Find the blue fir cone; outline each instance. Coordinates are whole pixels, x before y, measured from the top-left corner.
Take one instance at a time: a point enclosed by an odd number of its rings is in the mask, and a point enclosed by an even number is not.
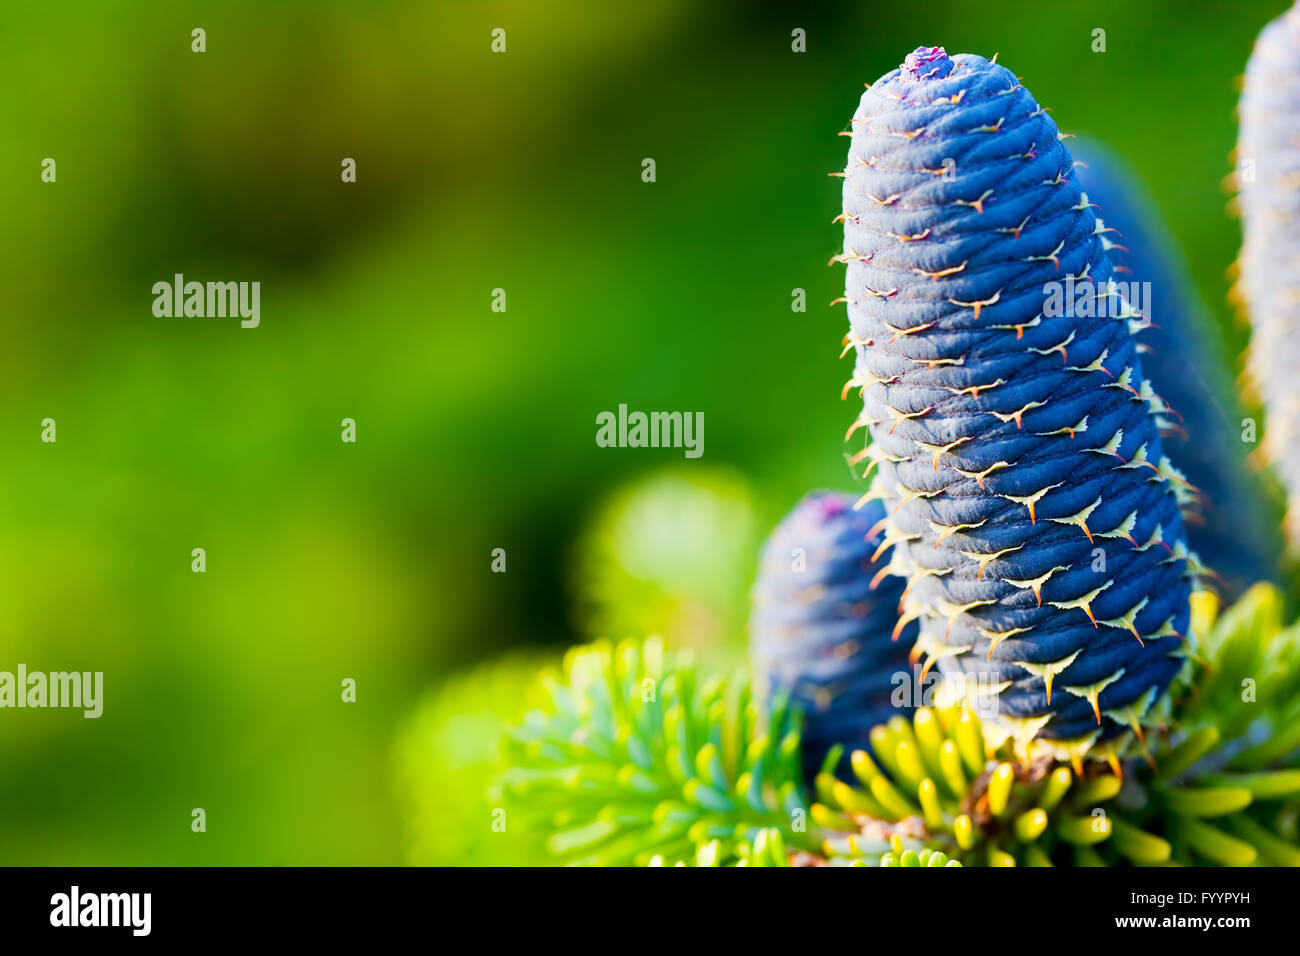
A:
[[[766,695],[783,692],[803,713],[803,752],[805,772],[811,780],[832,746],[844,743],[847,752],[869,748],[869,730],[897,713],[909,714],[913,708],[911,669],[907,655],[916,635],[916,625],[894,638],[904,581],[884,573],[889,555],[881,552],[882,507],[876,502],[854,511],[854,497],[833,492],[818,492],[805,497],[774,531],[765,546],[754,592],[750,650],[758,687]]]
[[[864,408],[850,433],[865,425],[872,441],[859,457],[875,475],[871,495],[885,504],[892,570],[908,580],[900,626],[919,619],[918,651],[941,669],[947,685],[977,707],[993,737],[1013,737],[1022,750],[1075,757],[1140,725],[1183,664],[1195,564],[1186,542],[1178,501],[1192,492],[1165,456],[1134,334],[1146,324],[1113,290],[1111,262],[1056,125],[1011,72],[982,57],[922,47],[865,92],[853,120],[842,197],[850,336]]]
[[[1160,400],[1150,403],[1168,456],[1199,493],[1183,510],[1188,540],[1225,599],[1233,603],[1254,582],[1277,579],[1281,557],[1281,537],[1266,491],[1246,463],[1247,444],[1242,442],[1243,414],[1233,394],[1227,370],[1214,358],[1212,316],[1197,292],[1177,244],[1138,176],[1125,162],[1097,141],[1077,140],[1070,142],[1080,184],[1102,227],[1101,238],[1121,283],[1128,283],[1128,299],[1152,325],[1138,335],[1143,370]]]
[[[1261,32],[1247,66],[1240,105],[1240,136],[1237,154],[1243,234],[1239,291],[1251,321],[1252,337],[1247,368],[1263,399],[1266,416],[1261,448],[1275,466],[1290,498],[1287,531],[1293,548],[1300,549],[1300,362],[1300,136],[1300,4],[1270,24]]]

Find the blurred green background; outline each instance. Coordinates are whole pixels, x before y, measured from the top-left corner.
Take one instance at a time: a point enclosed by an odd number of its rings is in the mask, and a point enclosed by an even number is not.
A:
[[[742,644],[746,585],[762,535],[801,494],[816,486],[852,487],[841,438],[854,413],[838,396],[850,366],[840,360],[842,270],[825,267],[837,246],[843,130],[863,88],[920,43],[991,55],[1018,74],[1064,129],[1102,137],[1142,170],[1185,249],[1234,365],[1243,335],[1225,301],[1239,227],[1225,212],[1237,82],[1257,30],[1287,2],[824,3],[811,10],[760,3],[10,2],[0,12],[3,346],[0,350],[0,669],[104,671],[104,717],[86,721],[78,711],[0,710],[0,864],[357,864],[522,861],[524,849],[493,852],[481,771],[501,709],[517,706],[520,677],[590,634],[652,627],[707,654]],[[180,271],[193,279],[261,281],[261,328],[243,331],[235,320],[154,318],[150,286]],[[594,416],[618,407],[704,412],[705,457],[686,462],[680,450],[597,448]],[[40,443],[43,418],[58,420],[58,444]],[[340,183],[342,158],[357,159],[358,183]],[[208,573],[190,572],[192,548],[207,549]],[[357,444],[339,441],[342,418],[357,420]],[[42,158],[57,160],[57,184],[40,182]],[[190,52],[192,28],[207,30],[207,53]],[[207,810],[207,833],[190,832],[192,808]],[[492,549],[507,549],[507,573],[490,572]],[[357,680],[357,703],[340,702],[340,681]],[[792,289],[807,290],[808,312],[791,312]],[[807,30],[807,53],[791,52],[792,29]],[[507,290],[507,312],[490,311],[494,288]],[[1092,53],[1093,29],[1106,30],[1107,52]],[[496,27],[506,29],[506,53],[489,49]],[[640,179],[645,157],[657,161],[657,182]]]

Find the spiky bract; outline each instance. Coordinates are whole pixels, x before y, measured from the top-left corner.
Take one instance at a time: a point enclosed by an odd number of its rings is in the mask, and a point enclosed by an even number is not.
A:
[[[880,552],[883,508],[875,501],[855,511],[853,497],[831,491],[807,495],[780,524],[766,543],[755,589],[750,641],[757,686],[763,694],[784,694],[803,714],[804,766],[811,776],[832,746],[867,747],[870,728],[886,720],[901,707],[910,713],[913,679],[908,653],[916,635],[915,624],[896,636],[895,627],[904,581],[894,576],[878,576],[888,557]]]
[[[1102,240],[1119,276],[1150,326],[1138,334],[1143,370],[1159,398],[1151,407],[1160,426],[1165,452],[1199,493],[1183,510],[1189,545],[1210,571],[1227,601],[1236,600],[1252,583],[1276,578],[1281,557],[1276,515],[1258,478],[1246,468],[1246,445],[1241,438],[1243,417],[1222,364],[1215,356],[1213,323],[1168,228],[1134,170],[1098,141],[1074,140],[1070,146],[1082,188],[1103,227]]]
[[[921,619],[918,647],[971,697],[996,704],[998,716],[985,725],[1059,752],[1078,752],[1141,721],[1181,666],[1194,571],[1185,542],[1176,491],[1189,493],[1164,455],[1132,331],[1143,321],[1112,290],[1112,267],[1054,123],[1012,73],[981,57],[920,50],[864,93],[855,116],[842,196],[851,344],[858,352],[853,382],[862,388],[876,493],[887,507],[894,569],[909,580],[904,617]],[[1068,280],[1091,286],[1077,305],[1061,287]]]

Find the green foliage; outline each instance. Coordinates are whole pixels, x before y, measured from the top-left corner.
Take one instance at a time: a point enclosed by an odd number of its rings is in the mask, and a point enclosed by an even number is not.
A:
[[[746,678],[700,680],[689,656],[665,654],[658,638],[643,642],[595,643],[569,652],[560,673],[544,673],[538,689],[541,701],[506,737],[500,788],[511,822],[546,836],[549,849],[565,861],[597,865],[645,864],[656,858],[673,863],[695,857],[707,846],[706,859],[721,865],[770,855],[773,838],[762,831],[780,830],[787,844],[812,848],[817,842],[800,830],[807,819],[799,763],[799,737],[782,706],[760,716]]]
[[[917,854],[916,846],[944,853],[962,863],[993,866],[1051,865],[1052,861],[1068,862],[1074,848],[1089,848],[1112,836],[1112,821],[1101,806],[1118,794],[1121,781],[1098,762],[1080,763],[1080,773],[1050,760],[1022,761],[1005,748],[987,748],[977,716],[966,708],[919,708],[911,721],[899,716],[872,732],[873,757],[863,750],[852,753],[851,766],[858,783],[850,785],[823,771],[815,780],[819,799],[811,814],[821,827],[838,833],[825,842],[826,856],[869,860],[879,855],[882,840],[891,844],[892,859],[901,864],[905,852]]]
[[[896,836],[891,843],[891,848],[882,855],[880,862],[881,867],[963,867],[960,861],[949,857],[941,851],[926,848],[919,851],[904,848],[900,839]]]
[[[755,833],[752,841],[743,840],[736,843],[728,865],[739,867],[788,867],[792,865],[781,831],[777,828],[762,828]],[[678,860],[669,865],[661,854],[651,858],[648,865],[653,867],[672,866],[716,867],[724,865],[723,860],[727,859],[722,842],[714,839],[700,846],[689,860]]]
[[[394,748],[394,791],[399,801],[406,833],[406,859],[412,865],[542,865],[550,859],[540,839],[507,827],[504,832],[494,828],[488,790],[499,769],[501,737],[511,720],[518,716],[523,695],[536,679],[538,669],[554,659],[539,652],[518,652],[453,677],[425,697],[399,730]]]
[[[679,647],[713,648],[742,636],[758,544],[755,507],[751,490],[743,478],[729,469],[706,466],[688,469],[670,468],[620,489],[597,512],[579,540],[574,556],[572,582],[580,630],[590,638],[663,634]]]

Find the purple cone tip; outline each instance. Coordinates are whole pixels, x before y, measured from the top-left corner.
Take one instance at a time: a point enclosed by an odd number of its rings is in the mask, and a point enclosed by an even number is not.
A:
[[[834,491],[820,491],[807,496],[801,505],[803,513],[811,516],[819,524],[824,524],[828,520],[852,509],[852,499],[848,496]]]
[[[919,47],[907,56],[902,66],[902,78],[907,81],[918,82],[925,79],[947,77],[955,66],[943,47]]]

